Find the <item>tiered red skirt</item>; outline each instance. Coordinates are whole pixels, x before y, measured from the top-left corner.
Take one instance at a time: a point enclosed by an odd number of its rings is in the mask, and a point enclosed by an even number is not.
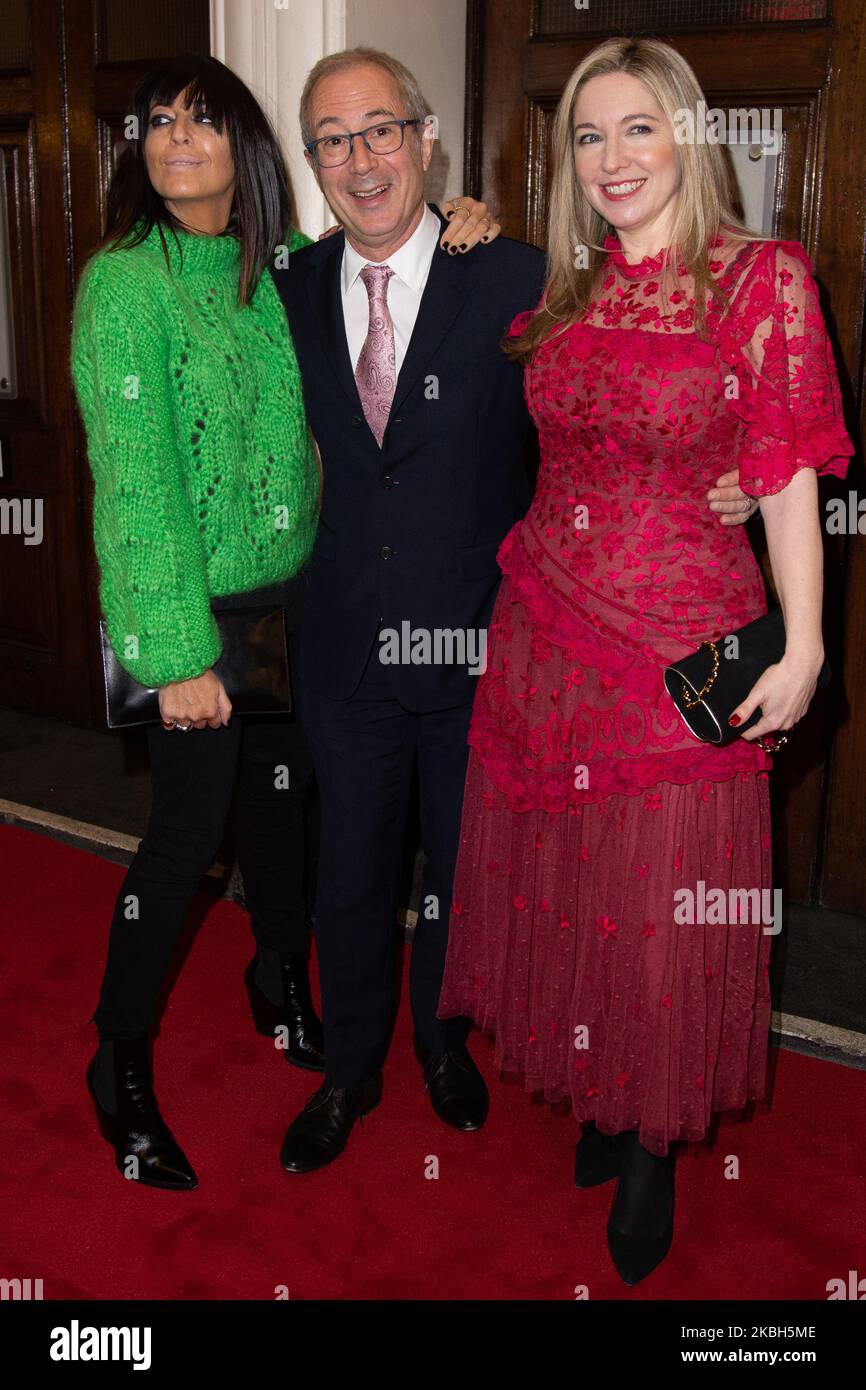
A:
[[[513,809],[514,787],[497,786],[485,764],[496,760],[485,716],[473,722],[480,733],[470,756],[439,1017],[467,1015],[494,1038],[500,1069],[523,1074],[526,1087],[555,1103],[568,1099],[577,1120],[593,1119],[604,1134],[635,1128],[647,1149],[664,1154],[671,1141],[705,1138],[713,1111],[737,1110],[765,1096],[770,1006],[768,971],[773,932],[769,790],[766,770],[728,771],[717,780],[659,781],[632,794],[616,793],[558,809]],[[542,678],[516,636],[534,630],[505,577],[496,610],[501,617],[508,608],[508,639],[494,646],[494,667],[529,671],[533,687]],[[748,915],[729,890],[752,890]],[[687,891],[693,894],[694,916],[711,919],[689,923]],[[701,913],[713,889],[715,907]]]

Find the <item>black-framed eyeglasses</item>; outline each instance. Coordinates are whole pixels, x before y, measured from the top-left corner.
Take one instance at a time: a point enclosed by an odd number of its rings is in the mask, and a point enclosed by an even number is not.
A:
[[[362,138],[368,150],[374,154],[387,154],[396,152],[403,146],[405,127],[423,124],[419,119],[403,119],[380,122],[360,131],[328,135],[308,143],[304,146],[320,167],[336,167],[349,161],[355,138]]]

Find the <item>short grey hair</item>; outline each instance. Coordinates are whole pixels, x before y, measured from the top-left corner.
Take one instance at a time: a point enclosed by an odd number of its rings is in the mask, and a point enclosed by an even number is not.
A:
[[[407,119],[423,121],[429,113],[429,107],[424,98],[417,80],[408,68],[397,59],[382,51],[360,46],[326,56],[317,62],[308,75],[301,97],[299,114],[303,141],[306,146],[313,138],[310,109],[313,90],[320,80],[351,68],[366,65],[378,66],[393,77],[399,88],[405,105]]]

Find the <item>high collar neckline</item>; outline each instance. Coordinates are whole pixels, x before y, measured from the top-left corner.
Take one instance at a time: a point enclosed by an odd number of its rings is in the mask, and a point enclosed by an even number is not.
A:
[[[202,271],[211,274],[215,271],[232,269],[237,271],[240,255],[240,244],[235,236],[224,234],[214,235],[194,233],[179,229],[176,233],[171,227],[162,227],[172,271],[187,275]],[[144,240],[163,255],[159,224],[155,223]]]
[[[614,234],[608,234],[604,239],[604,248],[608,255],[611,262],[627,278],[636,280],[647,278],[660,273],[662,269],[667,248],[663,247],[656,254],[643,257],[641,261],[632,264],[627,261],[618,237]]]
[[[655,255],[647,255],[639,262],[632,264],[626,260],[619,238],[614,234],[609,234],[604,237],[603,245],[610,262],[626,278],[632,280],[644,280],[658,275],[662,272],[668,248],[663,246]],[[686,269],[679,257],[670,257],[677,275],[685,275]],[[711,244],[711,251],[724,246],[724,237],[719,233]]]

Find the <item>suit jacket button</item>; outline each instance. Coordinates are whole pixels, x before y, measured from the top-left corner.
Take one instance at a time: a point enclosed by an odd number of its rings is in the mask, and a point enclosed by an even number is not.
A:
[[[396,553],[390,546],[386,545],[380,549],[380,555],[383,560],[387,560],[393,557]]]
[[[364,422],[363,417],[357,415],[353,415],[351,422],[354,427],[358,427],[362,426]]]
[[[382,478],[382,485],[384,489],[389,489],[396,485],[395,480],[391,476],[386,474]]]

